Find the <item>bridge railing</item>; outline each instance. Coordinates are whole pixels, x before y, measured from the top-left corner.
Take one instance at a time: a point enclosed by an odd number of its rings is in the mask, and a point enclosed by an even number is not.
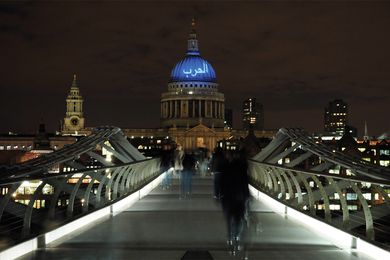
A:
[[[113,203],[140,189],[160,174],[160,160],[156,158],[124,164],[119,166],[111,166],[95,169],[68,172],[42,178],[8,183],[0,185],[1,196],[0,205],[0,238],[7,241],[8,246],[14,244],[33,236],[43,233],[60,226],[70,221]]]
[[[270,144],[250,160],[250,175],[252,184],[264,193],[286,205],[336,227],[374,243],[379,243],[383,246],[389,248],[390,244],[390,169],[366,162],[353,153],[344,152],[336,147],[324,144],[320,139],[312,137],[302,129],[286,128],[281,128],[274,137]]]
[[[0,167],[0,241],[0,251],[54,229],[74,220],[112,204],[114,210],[114,203],[123,199],[139,190],[143,187],[161,174],[159,158],[149,159],[144,156],[127,141],[125,136],[120,129],[115,127],[106,126],[94,129],[92,134],[82,138],[77,142],[62,149],[39,157],[21,164]]]

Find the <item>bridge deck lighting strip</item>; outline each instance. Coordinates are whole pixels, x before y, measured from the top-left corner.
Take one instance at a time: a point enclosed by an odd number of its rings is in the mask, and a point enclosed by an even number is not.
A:
[[[390,252],[387,251],[364,240],[334,227],[285,205],[250,185],[250,192],[255,198],[263,202],[278,214],[290,216],[307,227],[324,235],[327,239],[344,250],[350,253],[361,253],[369,256],[375,259],[381,260],[386,259],[390,259]]]
[[[103,218],[112,215],[113,217],[131,206],[146,195],[160,184],[165,174],[164,172],[159,176],[139,190],[110,205],[79,218],[60,227],[39,236],[23,242],[5,250],[0,253],[0,259],[14,259],[20,257],[33,251],[40,247],[44,247],[53,242],[79,231],[88,225],[94,225]]]

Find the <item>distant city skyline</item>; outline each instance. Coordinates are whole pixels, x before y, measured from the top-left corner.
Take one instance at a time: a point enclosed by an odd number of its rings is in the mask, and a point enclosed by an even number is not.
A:
[[[368,134],[377,136],[390,130],[389,112],[390,108],[390,50],[390,34],[387,29],[390,22],[390,2],[307,3],[266,2],[258,3],[221,2],[205,3],[201,2],[91,3],[43,3],[0,4],[0,46],[3,51],[2,58],[0,133],[11,131],[22,133],[36,132],[40,121],[46,122],[48,131],[56,131],[67,110],[65,100],[72,82],[73,74],[77,74],[80,90],[84,100],[85,126],[112,125],[127,128],[151,128],[160,126],[160,95],[165,91],[171,70],[184,55],[192,17],[197,17],[197,29],[201,54],[212,63],[216,71],[220,91],[225,94],[225,106],[233,110],[235,127],[241,126],[242,101],[254,96],[263,104],[266,129],[276,129],[282,127],[302,127],[311,132],[323,132],[323,110],[330,100],[342,99],[349,105],[349,124],[358,128],[360,137],[364,134],[364,121],[368,123]]]

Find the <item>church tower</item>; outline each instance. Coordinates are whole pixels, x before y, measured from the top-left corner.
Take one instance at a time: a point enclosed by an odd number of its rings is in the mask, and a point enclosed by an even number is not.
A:
[[[77,134],[76,132],[84,129],[85,120],[83,116],[83,98],[80,93],[79,86],[78,88],[77,82],[76,75],[74,75],[72,84],[68,95],[66,101],[66,115],[63,122],[62,131],[63,134]]]

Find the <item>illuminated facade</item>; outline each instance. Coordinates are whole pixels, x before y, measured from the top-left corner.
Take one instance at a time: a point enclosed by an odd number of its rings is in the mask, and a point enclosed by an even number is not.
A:
[[[160,149],[168,139],[172,143],[181,144],[185,150],[195,150],[201,148],[212,150],[216,147],[218,141],[232,139],[238,139],[246,136],[248,132],[244,130],[232,130],[230,121],[225,123],[225,100],[224,95],[218,91],[218,85],[215,71],[210,63],[200,56],[194,20],[191,31],[189,35],[186,56],[176,64],[171,73],[167,91],[161,95],[161,128],[153,129],[130,129],[122,128],[123,132],[140,151],[149,155],[153,154],[155,149]],[[90,135],[92,128],[84,127],[83,106],[83,99],[81,95],[75,77],[67,101],[67,109],[61,134],[66,135]],[[270,137],[274,136],[274,131],[255,131],[256,136],[263,137]]]
[[[255,130],[263,130],[264,128],[264,117],[262,104],[256,101],[256,98],[249,98],[243,102],[243,113],[242,111],[243,128],[246,130],[252,129]]]
[[[328,106],[325,108],[324,121],[324,131],[329,134],[336,135],[343,135],[348,120],[348,105],[344,101],[340,99],[336,99],[336,100],[329,102]]]
[[[84,100],[80,93],[79,88],[77,84],[76,75],[74,75],[73,82],[66,100],[66,115],[63,122],[62,129],[62,135],[77,135],[88,134],[84,133],[85,127],[85,120],[83,114],[83,102]]]
[[[168,91],[161,95],[161,126],[165,128],[170,128],[174,127],[181,128],[191,128],[201,123],[205,126],[211,128],[224,128],[224,95],[218,91],[218,86],[216,78],[216,74],[211,64],[200,56],[196,31],[194,28],[196,22],[192,21],[192,29],[189,35],[188,40],[187,52],[185,58],[176,64],[171,73],[170,80],[168,84]]]

